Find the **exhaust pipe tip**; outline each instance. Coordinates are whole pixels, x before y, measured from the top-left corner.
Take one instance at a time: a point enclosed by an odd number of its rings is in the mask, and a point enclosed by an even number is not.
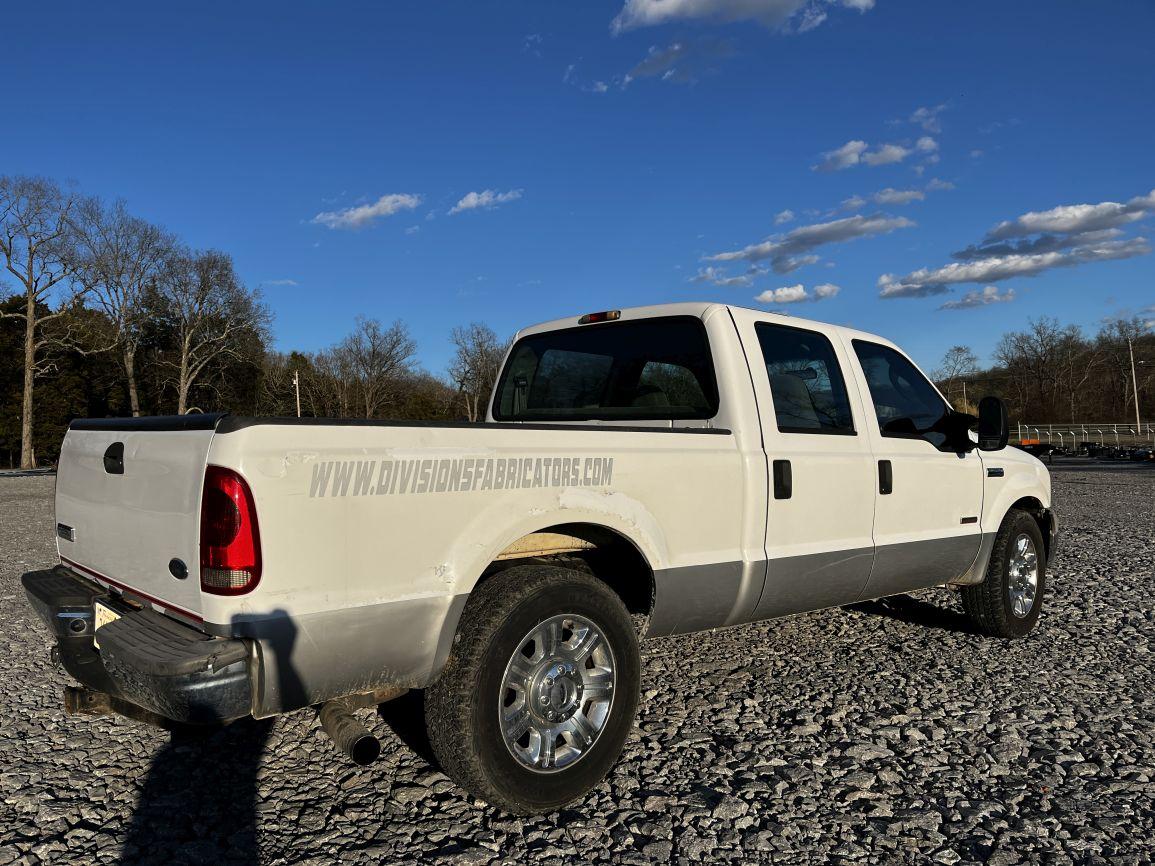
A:
[[[360,766],[367,766],[371,764],[379,757],[381,750],[380,740],[366,731],[366,735],[358,738],[348,746],[347,754],[354,763]]]
[[[348,703],[342,700],[331,700],[321,706],[318,713],[322,727],[337,749],[359,766],[371,765],[380,755],[381,747],[379,740],[354,716]]]

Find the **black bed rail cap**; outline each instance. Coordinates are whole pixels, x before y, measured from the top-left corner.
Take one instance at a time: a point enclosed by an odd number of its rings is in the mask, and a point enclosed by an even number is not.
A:
[[[228,415],[223,418],[215,429],[218,434],[227,434],[255,426],[278,425],[313,426],[423,428],[456,429],[573,431],[577,430],[607,432],[644,432],[678,434],[697,434],[732,435],[732,431],[724,428],[691,427],[629,426],[624,425],[565,422],[549,423],[511,422],[422,421],[418,420],[297,417],[285,416],[250,416]]]
[[[184,431],[215,430],[218,423],[228,413],[195,413],[183,415],[104,418],[80,418],[72,420],[69,426],[69,430],[110,431]]]

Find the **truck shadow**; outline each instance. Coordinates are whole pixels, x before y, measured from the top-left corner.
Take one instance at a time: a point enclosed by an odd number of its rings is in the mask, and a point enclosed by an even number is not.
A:
[[[258,863],[259,855],[256,821],[257,773],[274,721],[245,719],[223,727],[207,727],[202,732],[188,727],[172,731],[170,740],[152,760],[123,846],[120,863],[128,864],[207,863],[211,862]]]
[[[951,632],[965,634],[978,634],[977,630],[965,614],[907,595],[897,595],[871,601],[854,603],[843,608],[849,611],[883,617],[918,626],[936,628]]]
[[[402,743],[423,760],[433,769],[441,770],[429,741],[425,722],[424,701],[423,691],[412,690],[399,697],[379,705],[377,709],[378,716],[386,723]]]
[[[228,724],[180,726],[170,732],[170,741],[153,757],[118,861],[123,864],[188,864],[211,863],[254,864],[261,862],[258,832],[258,772],[272,732],[274,720],[245,718]],[[282,695],[304,694],[304,687],[290,661],[296,634],[285,611],[276,611],[273,616],[282,616],[284,624],[271,642],[277,661],[278,680]]]

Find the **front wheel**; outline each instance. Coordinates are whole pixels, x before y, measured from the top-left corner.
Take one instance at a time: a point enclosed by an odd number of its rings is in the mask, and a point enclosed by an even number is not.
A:
[[[640,658],[635,630],[621,599],[602,582],[582,572],[550,566],[516,566],[487,579],[473,592],[464,610],[450,657],[439,679],[425,691],[429,743],[446,773],[466,791],[516,814],[550,811],[583,796],[603,779],[618,757],[632,726],[638,701]]]
[[[1039,618],[1046,581],[1046,558],[1042,532],[1033,517],[1026,511],[1012,509],[1005,517],[996,536],[984,583],[962,587],[962,600],[967,614],[980,631],[993,637],[1012,638],[1025,636],[1034,628]]]

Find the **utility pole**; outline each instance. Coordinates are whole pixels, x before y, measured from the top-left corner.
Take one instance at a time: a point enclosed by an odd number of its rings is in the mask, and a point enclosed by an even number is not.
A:
[[[1138,390],[1132,339],[1128,337],[1128,343],[1134,396],[1135,402],[1136,428],[1137,434],[1141,428],[1139,398],[1139,394]]]
[[[299,375],[297,370],[294,370],[293,379],[294,391],[295,389],[296,403],[297,417],[301,418],[300,390],[299,389]]]

